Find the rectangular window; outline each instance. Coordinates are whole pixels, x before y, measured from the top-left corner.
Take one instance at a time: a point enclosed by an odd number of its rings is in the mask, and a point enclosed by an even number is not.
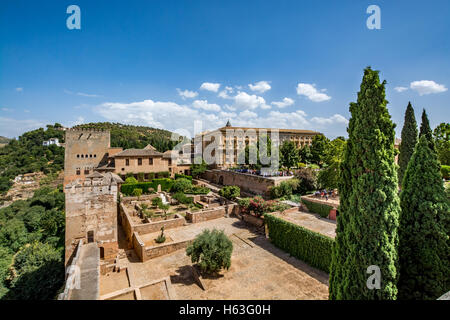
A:
[[[172,160],[170,159],[168,159],[168,165],[171,166],[172,164]]]
[[[129,166],[129,159],[126,159],[125,161],[125,165],[128,166]]]
[[[88,175],[89,173],[89,169],[85,169],[84,172],[85,175]]]
[[[153,158],[149,158],[149,165],[153,165]]]
[[[142,164],[142,158],[138,158],[138,165],[141,166]]]
[[[80,169],[77,169],[76,171],[76,175],[80,175],[81,174]]]

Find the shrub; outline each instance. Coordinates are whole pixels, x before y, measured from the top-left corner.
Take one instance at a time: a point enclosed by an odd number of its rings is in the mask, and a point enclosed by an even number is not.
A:
[[[237,186],[226,186],[219,190],[219,195],[226,198],[227,199],[231,200],[235,199],[240,196],[240,188]]]
[[[308,193],[309,192],[317,189],[317,176],[315,172],[311,169],[309,168],[305,168],[307,169],[301,169],[296,173],[296,177],[299,181],[299,184],[297,188],[297,192],[303,195]]]
[[[449,178],[450,180],[450,166],[446,165],[442,165],[441,168],[441,173],[444,179],[448,180]]]
[[[121,192],[125,195],[130,196],[128,195],[132,195],[134,189],[139,188],[143,190],[143,194],[151,194],[155,192],[154,190],[157,190],[158,185],[161,185],[161,190],[164,191],[168,191],[172,188],[173,180],[164,178],[162,179],[154,179],[150,182],[145,182],[129,183],[131,184],[126,183],[121,186]]]
[[[231,256],[233,248],[233,245],[231,241],[223,232],[216,229],[210,230],[206,229],[201,234],[197,236],[193,242],[186,250],[186,254],[191,257],[191,263],[198,263],[198,264],[202,272],[211,273],[215,273],[221,270],[222,268],[229,269],[231,265]]]
[[[137,188],[135,189],[134,189],[132,194],[134,195],[132,196],[135,196],[139,198],[142,194],[143,193],[142,189],[138,188]]]
[[[329,214],[331,209],[334,207],[327,205],[301,199],[301,201],[308,209],[311,212],[319,214],[321,217],[326,218],[327,218]]]
[[[174,192],[185,192],[189,189],[192,188],[192,184],[190,180],[184,178],[180,178],[180,179],[175,180],[172,186],[171,191]]]
[[[159,207],[160,204],[162,204],[162,199],[160,197],[156,197],[152,199],[151,202],[153,206],[158,207]]]
[[[155,240],[156,243],[164,243],[166,240],[166,238],[164,234],[164,226],[162,226],[161,229],[161,233]]]
[[[132,176],[128,177],[127,177],[125,181],[125,184],[134,184],[138,183],[138,180],[136,179]]]
[[[334,240],[330,238],[279,218],[267,213],[265,216],[265,221],[268,227],[270,240],[273,244],[293,256],[307,263],[312,266],[328,273],[331,262],[332,247]]]
[[[188,205],[193,203],[193,198],[187,197],[184,193],[180,192],[176,192],[172,197],[173,198],[179,202],[179,203]]]
[[[206,187],[202,186],[192,186],[191,188],[186,190],[185,193],[188,194],[195,194],[193,195],[200,194],[208,194],[210,191],[210,189]]]
[[[137,179],[139,182],[143,182],[145,177],[145,174],[142,172],[138,173],[137,176],[138,178]]]
[[[168,171],[164,171],[162,172],[157,172],[155,175],[157,179],[165,178],[169,178],[170,177],[170,173]]]
[[[192,181],[193,177],[188,175],[180,174],[176,173],[175,175],[175,179],[177,179],[184,178],[189,180]]]

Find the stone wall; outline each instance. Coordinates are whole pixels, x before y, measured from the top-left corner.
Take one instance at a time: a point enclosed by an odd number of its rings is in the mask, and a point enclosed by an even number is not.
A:
[[[181,215],[177,214],[174,214],[176,218],[146,223],[140,224],[136,224],[132,225],[133,231],[135,231],[139,233],[140,234],[146,234],[155,232],[160,231],[161,227],[165,226],[164,227],[165,230],[173,228],[181,227],[185,224],[185,220]]]
[[[180,249],[186,248],[193,240],[184,240],[186,241],[181,241],[169,243],[161,245],[146,247],[145,248],[144,256],[143,257],[143,261],[146,261],[150,259],[165,255]]]
[[[80,184],[74,183],[65,187],[65,210],[66,218],[65,241],[65,261],[67,262],[73,251],[75,245],[81,238],[86,243],[90,241],[97,242],[102,249],[102,258],[107,259],[113,258],[118,249],[117,238],[118,240],[117,219],[117,185],[102,185],[86,181]]]
[[[269,192],[270,188],[279,184],[275,179],[267,178],[259,176],[249,174],[239,173],[231,171],[221,170],[216,169],[214,170],[208,170],[203,174],[203,178],[215,184],[222,185],[234,185],[240,187],[241,191],[265,196],[269,196]]]
[[[186,219],[192,223],[196,223],[215,219],[225,216],[226,211],[224,207],[219,207],[214,209],[195,211],[197,212],[186,212]]]

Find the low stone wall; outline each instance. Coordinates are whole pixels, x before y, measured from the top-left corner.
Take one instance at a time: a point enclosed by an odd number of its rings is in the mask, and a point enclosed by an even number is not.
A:
[[[243,216],[243,220],[248,223],[255,226],[260,227],[262,227],[264,224],[264,219],[261,217],[257,217],[250,214],[244,214]]]
[[[146,195],[142,195],[139,197],[129,196],[125,196],[121,195],[121,202],[127,203],[131,203],[133,201],[150,201],[154,198],[159,197],[159,194],[155,193],[153,194]]]
[[[137,225],[133,225],[133,230],[139,233],[140,234],[146,234],[155,232],[160,231],[161,227],[165,226],[164,227],[165,230],[173,228],[181,227],[185,224],[185,220],[181,215],[177,214],[175,214],[175,218],[171,219],[152,222]]]
[[[150,259],[165,255],[180,249],[186,248],[193,240],[186,240],[184,241],[174,242],[161,245],[145,247],[145,249],[142,261],[146,261]]]
[[[133,244],[134,250],[140,259],[141,261],[145,261],[143,259],[145,255],[144,256],[145,249],[145,245],[144,243],[137,232],[134,232],[133,235]]]
[[[202,210],[194,212],[187,211],[186,214],[186,220],[187,220],[192,223],[196,223],[204,221],[206,221],[219,218],[225,216],[226,212],[226,211],[225,207],[220,207],[211,209],[203,210]]]
[[[259,176],[254,175],[223,170],[213,169],[215,170],[208,170],[203,174],[203,178],[215,184],[222,185],[234,185],[240,187],[241,190],[248,193],[256,194],[266,196],[270,196],[270,188],[279,184],[276,180]]]

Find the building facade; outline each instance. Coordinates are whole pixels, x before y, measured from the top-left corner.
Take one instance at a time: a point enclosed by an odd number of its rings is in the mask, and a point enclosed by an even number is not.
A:
[[[194,139],[194,147],[195,157],[200,155],[205,159],[210,155],[216,160],[212,168],[225,168],[235,166],[238,161],[238,155],[247,146],[251,145],[256,146],[260,136],[266,136],[270,138],[273,144],[277,143],[280,147],[286,141],[291,141],[295,144],[297,148],[301,148],[306,145],[310,146],[315,135],[321,134],[319,132],[308,130],[265,128],[233,127],[228,121],[226,126],[213,131],[204,132],[198,135]],[[216,155],[216,150],[219,151],[219,155]]]

